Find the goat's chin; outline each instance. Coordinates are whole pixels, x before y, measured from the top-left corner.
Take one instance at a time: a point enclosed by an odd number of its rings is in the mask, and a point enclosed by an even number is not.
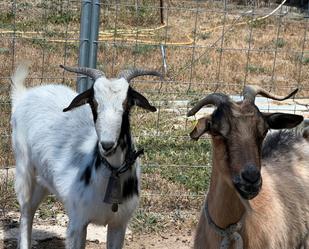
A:
[[[112,148],[111,150],[103,152],[104,157],[109,157],[113,155],[116,151],[117,147]]]
[[[109,157],[113,155],[115,153],[118,146],[118,145],[113,147],[111,150],[107,151],[104,150],[100,144],[99,147],[99,152],[101,155],[101,156],[105,157]]]
[[[246,200],[250,200],[254,198],[259,194],[261,187],[258,188],[254,191],[247,191],[243,189],[243,188],[238,185],[235,185],[235,187],[237,191],[241,197],[242,198]]]
[[[250,193],[240,190],[238,190],[238,192],[242,198],[246,200],[250,200],[256,197],[259,193],[259,191],[255,192],[250,192]]]

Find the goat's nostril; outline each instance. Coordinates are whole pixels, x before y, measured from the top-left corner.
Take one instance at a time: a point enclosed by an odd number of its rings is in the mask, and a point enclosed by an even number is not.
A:
[[[261,176],[260,172],[255,168],[256,169],[250,168],[248,169],[247,169],[243,171],[242,171],[241,175],[243,179],[244,180],[249,183],[254,184],[258,182],[260,180]]]
[[[114,143],[112,142],[101,142],[102,148],[106,151],[108,151],[112,149],[114,145]]]

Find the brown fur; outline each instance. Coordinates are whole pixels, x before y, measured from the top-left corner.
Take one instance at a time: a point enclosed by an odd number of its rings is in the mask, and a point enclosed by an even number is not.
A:
[[[299,121],[294,121],[293,115],[286,116],[287,123],[282,119],[275,120],[276,115],[268,114],[262,114],[255,105],[246,101],[237,103],[229,102],[223,104],[216,109],[212,115],[200,119],[197,125],[190,135],[194,139],[198,139],[205,131],[211,135],[213,146],[213,167],[210,186],[206,201],[207,201],[211,218],[220,227],[225,228],[244,217],[243,227],[240,233],[244,241],[244,249],[308,249],[309,218],[309,142],[305,134],[296,139],[289,150],[284,152],[273,150],[271,156],[262,160],[261,155],[263,141],[266,134],[271,125],[278,127],[285,126],[290,128],[296,126]],[[235,186],[235,177],[241,177],[248,164],[254,167],[261,173],[262,185],[260,192],[253,199],[241,197]],[[223,237],[218,236],[208,223],[202,210],[196,233],[194,247],[196,249],[218,249]],[[272,116],[273,118],[268,124],[268,118]],[[230,249],[234,248],[233,244]]]
[[[308,163],[309,155],[309,144],[304,139],[297,143],[288,155],[278,155],[266,161],[262,161],[262,170],[263,186],[259,195],[250,201],[240,198],[230,179],[229,166],[225,160],[226,150],[224,142],[219,138],[213,137],[213,169],[210,187],[207,199],[209,207],[209,211],[212,218],[217,225],[224,228],[230,224],[238,222],[245,213],[245,219],[243,228],[241,234],[244,240],[244,248],[249,249],[300,249],[302,245],[308,247],[309,211],[309,167]],[[194,249],[214,249],[218,248],[222,238],[215,234],[212,228],[209,227],[202,211],[196,233]]]

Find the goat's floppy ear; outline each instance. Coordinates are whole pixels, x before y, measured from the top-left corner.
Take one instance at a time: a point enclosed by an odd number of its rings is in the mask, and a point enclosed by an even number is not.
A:
[[[299,124],[304,120],[303,116],[299,115],[290,114],[282,113],[262,113],[268,124],[271,129],[287,129],[296,127]]]
[[[190,137],[194,140],[198,140],[205,132],[209,131],[211,123],[211,116],[206,116],[208,117],[204,117],[198,120],[196,125],[192,131],[191,130]]]
[[[80,94],[75,97],[67,108],[63,109],[63,113],[64,112],[70,111],[70,110],[85,104],[89,102],[93,96],[93,89],[91,88]]]
[[[130,86],[129,91],[129,93],[133,101],[133,104],[149,111],[154,112],[157,110],[154,106],[152,106],[146,98],[141,94],[136,91],[132,88]]]

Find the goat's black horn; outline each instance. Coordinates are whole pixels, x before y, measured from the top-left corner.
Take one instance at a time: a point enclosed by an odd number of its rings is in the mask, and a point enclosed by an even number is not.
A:
[[[129,70],[125,70],[121,72],[118,76],[118,78],[123,78],[127,80],[129,82],[134,78],[139,76],[150,75],[156,76],[161,78],[162,79],[163,79],[163,75],[157,71],[153,70],[134,69],[133,69]]]
[[[244,100],[247,100],[254,103],[256,95],[260,95],[264,97],[276,100],[282,101],[286,99],[290,98],[296,94],[298,90],[299,89],[296,89],[286,96],[281,96],[274,94],[273,94],[258,86],[254,85],[246,85],[243,92]]]
[[[208,105],[213,105],[218,107],[220,104],[225,103],[229,101],[229,97],[224,94],[218,93],[213,93],[209,95],[202,99],[198,102],[195,105],[187,114],[188,117],[193,115],[197,113],[203,106]]]
[[[72,67],[61,65],[60,66],[60,67],[70,72],[73,72],[89,76],[90,77],[94,80],[95,80],[101,77],[105,77],[105,74],[99,70],[86,67]]]

